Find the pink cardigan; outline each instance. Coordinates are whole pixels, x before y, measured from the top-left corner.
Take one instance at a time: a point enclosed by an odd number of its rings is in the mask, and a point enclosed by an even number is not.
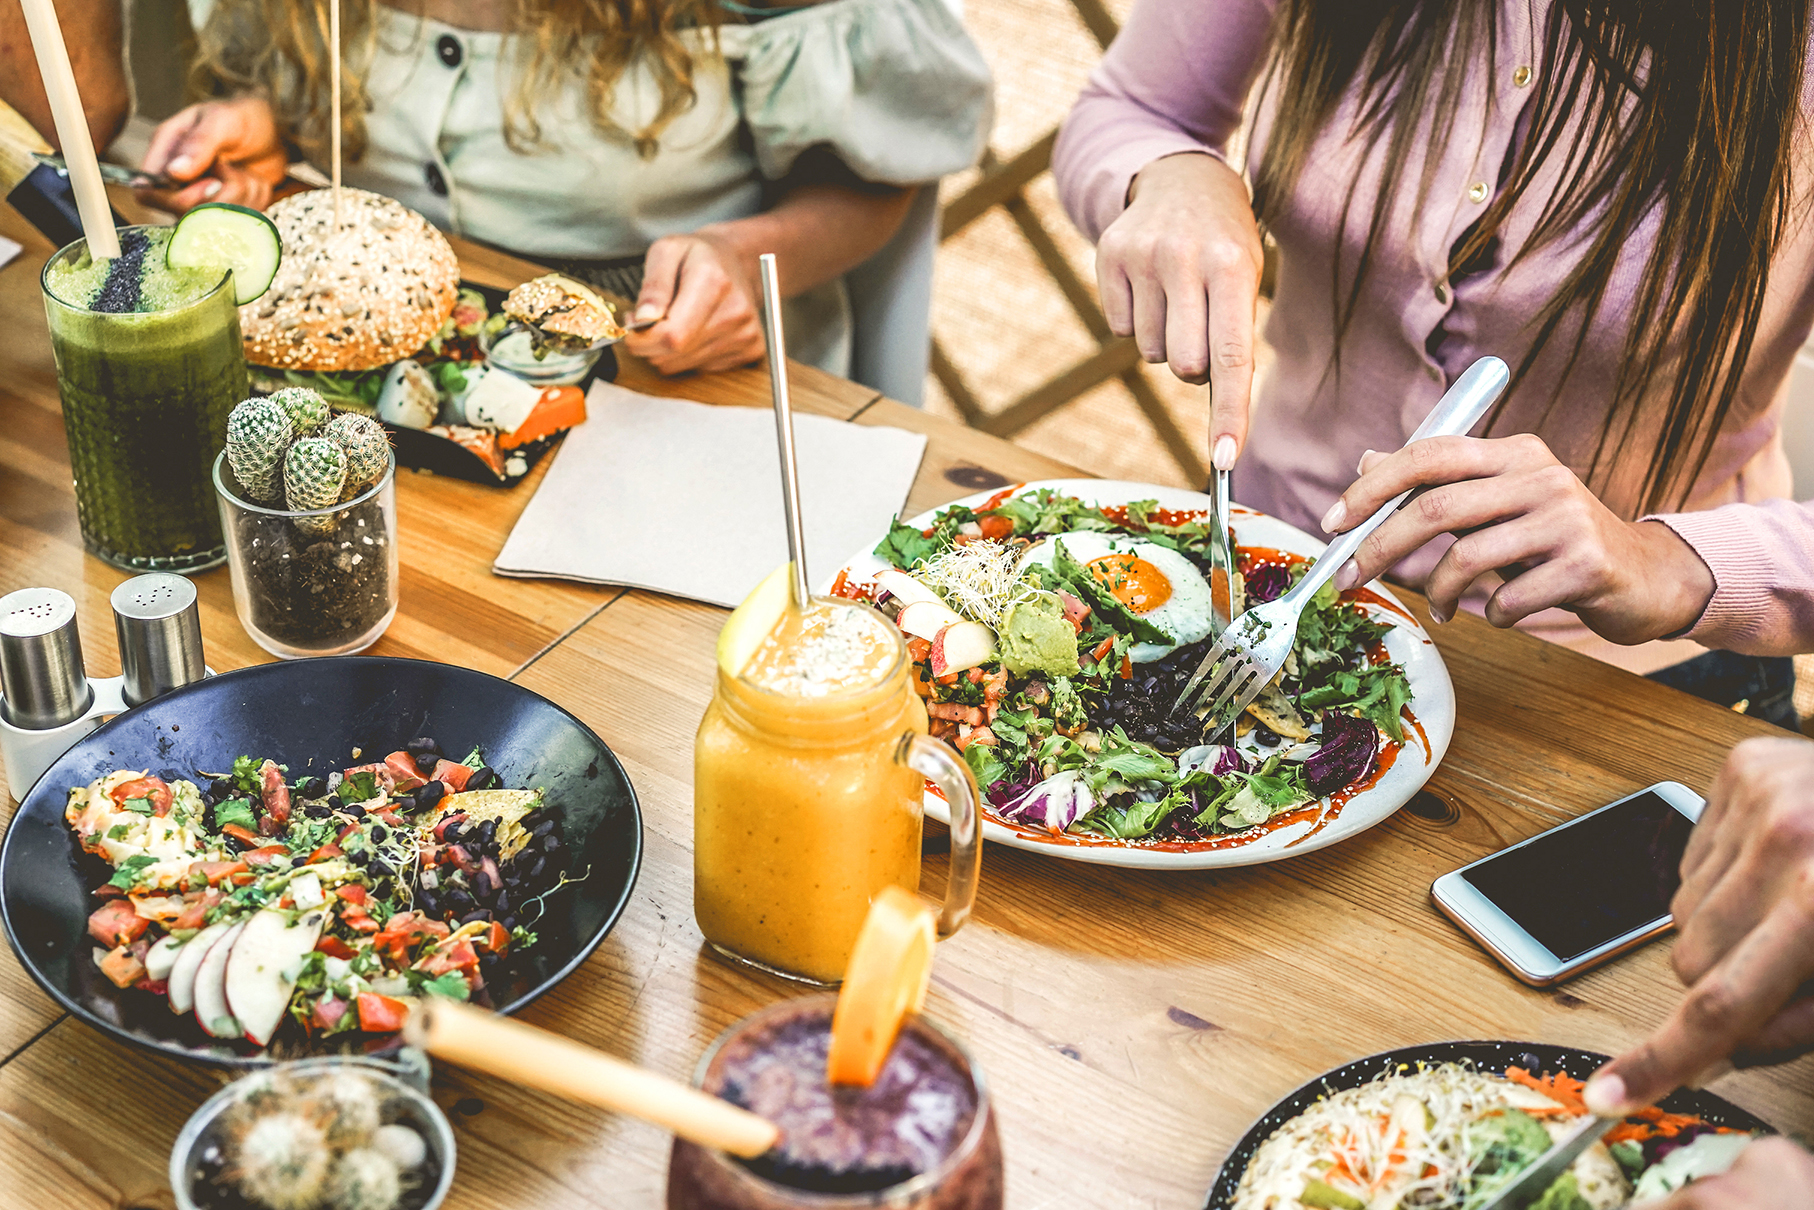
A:
[[[1495,264],[1450,286],[1443,283],[1450,246],[1489,203],[1533,86],[1548,2],[1520,0],[1501,0],[1498,56],[1457,63],[1469,75],[1455,137],[1436,148],[1432,191],[1421,209],[1410,196],[1396,200],[1361,302],[1343,345],[1340,375],[1325,374],[1335,346],[1329,282],[1340,209],[1348,182],[1359,177],[1349,239],[1367,230],[1379,171],[1345,137],[1354,109],[1346,103],[1309,153],[1305,173],[1273,232],[1283,254],[1265,336],[1278,355],[1274,367],[1257,389],[1250,441],[1235,472],[1235,497],[1310,531],[1350,481],[1362,451],[1398,449],[1458,373],[1489,352],[1516,364],[1530,339],[1523,328],[1565,275],[1570,249],[1554,245],[1508,269],[1507,262],[1532,229],[1539,203],[1515,205]],[[1789,369],[1814,320],[1814,208],[1803,181],[1797,217],[1774,266],[1762,322],[1734,409],[1681,513],[1658,518],[1689,542],[1714,572],[1718,587],[1705,613],[1683,640],[1620,648],[1592,634],[1571,614],[1553,609],[1526,621],[1527,629],[1639,672],[1691,658],[1703,645],[1765,655],[1814,650],[1814,508],[1794,504],[1778,426]],[[1223,156],[1269,51],[1273,4],[1266,0],[1140,0],[1064,125],[1053,158],[1064,206],[1093,239],[1122,212],[1132,176],[1156,158],[1189,150]],[[1538,431],[1563,463],[1585,473],[1613,385],[1625,335],[1614,321],[1634,291],[1649,247],[1639,239],[1624,252],[1605,305],[1554,413],[1543,421],[1573,335],[1565,329],[1551,342],[1493,432]],[[1618,514],[1633,517],[1657,409],[1640,405],[1635,438],[1601,495]],[[1420,583],[1447,540],[1412,554],[1396,571]],[[1253,163],[1266,142],[1274,106],[1262,96],[1250,137]],[[1476,590],[1466,603],[1479,612],[1488,593]],[[1401,180],[1418,181],[1420,162],[1407,165]],[[1814,111],[1814,91],[1804,91],[1803,112]],[[1541,198],[1556,173],[1537,182]]]

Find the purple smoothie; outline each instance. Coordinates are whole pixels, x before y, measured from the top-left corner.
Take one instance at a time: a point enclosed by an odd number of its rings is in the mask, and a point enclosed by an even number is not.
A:
[[[770,1210],[774,1207],[869,1204],[868,1196],[920,1181],[926,1195],[913,1206],[986,1210],[1001,1206],[1001,1163],[993,1121],[966,1058],[949,1039],[925,1023],[910,1017],[875,1084],[868,1088],[832,1087],[825,1078],[833,997],[823,995],[781,1005],[735,1028],[708,1059],[701,1086],[778,1124],[783,1134],[777,1148],[753,1161],[736,1160],[677,1141],[670,1167],[668,1205],[719,1210]]]

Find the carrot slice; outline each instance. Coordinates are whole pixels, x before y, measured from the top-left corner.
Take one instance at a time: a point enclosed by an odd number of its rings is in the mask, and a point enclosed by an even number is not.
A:
[[[910,891],[890,885],[876,895],[852,953],[834,1013],[828,1059],[828,1078],[831,1083],[869,1087],[881,1072],[907,1015],[921,1010],[928,990],[936,931],[931,908]]]

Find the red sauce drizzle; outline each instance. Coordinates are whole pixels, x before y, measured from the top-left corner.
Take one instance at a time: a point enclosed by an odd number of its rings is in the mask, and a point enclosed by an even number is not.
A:
[[[1203,520],[1208,514],[1208,509],[1184,510],[1155,509],[1146,514],[1149,522],[1164,525],[1183,525]],[[1104,516],[1123,528],[1130,528],[1128,512],[1124,505],[1107,505],[1100,508]]]
[[[1415,626],[1417,620],[1409,611],[1378,593],[1364,587],[1351,590],[1343,596],[1359,604],[1375,606],[1402,617]]]

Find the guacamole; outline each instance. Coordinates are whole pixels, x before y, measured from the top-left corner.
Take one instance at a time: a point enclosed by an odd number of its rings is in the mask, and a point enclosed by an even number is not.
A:
[[[1055,593],[1039,592],[1029,599],[1012,604],[1004,614],[998,636],[999,657],[1010,674],[1023,676],[1037,671],[1055,677],[1075,676],[1080,673],[1076,630],[1064,616],[1063,606]]]

